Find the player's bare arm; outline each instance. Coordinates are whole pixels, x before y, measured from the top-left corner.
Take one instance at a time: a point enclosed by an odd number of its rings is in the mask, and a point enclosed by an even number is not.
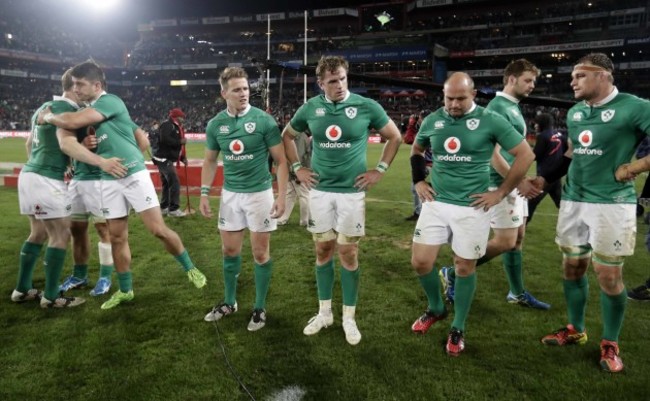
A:
[[[318,182],[317,175],[312,170],[301,165],[296,145],[294,141],[299,133],[289,123],[285,127],[282,133],[282,139],[287,162],[287,164],[294,173],[303,187],[310,189],[314,187]]]
[[[361,191],[369,189],[377,183],[383,176],[392,162],[398,150],[401,143],[401,135],[398,128],[392,120],[388,120],[390,121],[382,128],[378,131],[381,137],[386,140],[380,160],[375,168],[367,171],[355,178],[355,187]]]
[[[289,172],[283,142],[270,148],[269,149],[270,154],[274,161],[277,167],[276,171],[278,187],[278,195],[276,198],[271,211],[271,218],[279,218],[283,215],[285,210],[287,187]]]
[[[144,153],[149,149],[150,145],[147,132],[142,129],[143,128],[137,127],[136,127],[134,131],[134,136],[139,149],[140,149],[142,153]]]
[[[526,141],[522,141],[516,146],[508,151],[516,158],[511,167],[502,184],[494,191],[470,195],[470,197],[476,199],[470,206],[477,208],[482,208],[486,211],[493,206],[497,204],[516,187],[518,183],[522,180],[535,158],[534,154]]]
[[[207,218],[212,218],[212,211],[210,206],[209,195],[210,190],[218,165],[217,161],[218,151],[206,149],[205,151],[201,174],[201,192],[199,209],[202,215]]]
[[[53,114],[48,106],[47,107],[40,111],[37,118],[37,122],[40,124],[48,123],[56,126],[60,128],[71,130],[93,125],[100,123],[106,119],[101,113],[91,107],[86,108],[76,112],[69,112],[58,114]]]
[[[61,150],[66,154],[72,158],[87,164],[100,167],[105,172],[117,178],[121,178],[127,175],[128,169],[122,163],[123,160],[115,157],[107,159],[100,156],[90,151],[83,145],[77,141],[76,133],[60,128],[57,131],[57,136]]]

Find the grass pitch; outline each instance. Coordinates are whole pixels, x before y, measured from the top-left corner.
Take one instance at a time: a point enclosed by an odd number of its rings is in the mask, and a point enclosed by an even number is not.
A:
[[[532,400],[586,399],[590,400],[645,399],[647,392],[649,304],[629,302],[621,338],[621,355],[627,368],[619,375],[604,374],[598,367],[600,328],[599,289],[592,271],[588,275],[591,287],[587,313],[588,344],[584,346],[549,348],[540,344],[539,337],[567,323],[561,281],[560,254],[553,242],[557,212],[549,199],[542,202],[528,231],[524,248],[524,279],[529,292],[553,305],[549,312],[529,310],[505,302],[508,285],[499,259],[478,268],[478,287],[467,325],[465,352],[458,358],[450,358],[442,350],[451,319],[438,323],[424,337],[412,334],[409,326],[426,308],[426,299],[410,266],[410,243],[414,224],[403,219],[411,213],[409,149],[405,145],[383,180],[367,194],[367,236],[360,244],[361,285],[357,319],[363,338],[358,346],[347,345],[340,321],[341,295],[337,273],[334,295],[335,325],[310,338],[303,335],[301,330],[317,309],[313,245],[307,232],[298,225],[296,210],[288,226],[281,227],[272,236],[273,277],[267,305],[268,321],[266,328],[251,334],[246,328],[255,295],[249,242],[245,242],[238,294],[240,311],[215,325],[201,320],[212,305],[222,299],[221,252],[215,219],[209,220],[197,215],[165,221],[180,234],[195,263],[208,275],[208,286],[197,291],[156,239],[147,234],[136,215],[130,221],[130,240],[133,256],[135,301],[104,312],[98,308],[107,297],[91,298],[87,293],[90,288],[71,292],[88,298],[86,304],[70,310],[41,310],[36,303],[14,304],[8,298],[15,285],[20,247],[29,234],[28,220],[18,214],[16,190],[0,187],[0,206],[5,213],[0,222],[0,261],[3,268],[0,272],[0,400],[273,400],[291,393],[306,400]],[[640,219],[636,255],[626,261],[624,277],[628,286],[638,285],[648,277],[650,259],[642,241],[647,228]],[[0,140],[0,161],[25,161],[21,140]],[[92,286],[98,275],[97,254],[93,245],[89,272]],[[381,146],[370,146],[368,161],[372,167],[378,159]],[[34,276],[36,287],[43,288],[44,276],[40,261]],[[221,346],[250,395],[243,390],[229,368]],[[190,158],[202,158],[201,144],[190,147]],[[439,257],[439,266],[452,262],[447,247]],[[70,251],[64,274],[70,273],[72,265]],[[214,197],[211,204],[216,211],[218,200]]]

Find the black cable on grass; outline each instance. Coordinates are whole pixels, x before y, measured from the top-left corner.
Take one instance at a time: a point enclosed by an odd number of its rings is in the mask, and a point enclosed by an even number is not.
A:
[[[246,386],[232,365],[227,355],[224,343],[223,342],[218,324],[216,320],[213,321],[218,341],[228,368],[231,374],[238,383],[241,388],[248,396],[252,401],[256,401],[255,397],[252,394]]]

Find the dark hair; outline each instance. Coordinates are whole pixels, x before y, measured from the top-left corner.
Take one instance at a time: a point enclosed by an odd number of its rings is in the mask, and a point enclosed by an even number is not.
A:
[[[545,131],[554,127],[554,119],[552,115],[547,113],[540,113],[535,117],[534,121],[538,126],[539,131]]]
[[[91,59],[77,65],[72,68],[71,73],[72,77],[76,78],[85,79],[92,82],[101,82],[102,88],[106,88],[106,81],[105,76],[103,71],[95,61]]]
[[[614,64],[608,56],[603,53],[591,53],[587,55],[582,57],[578,60],[576,64],[588,63],[592,65],[600,67],[612,73],[614,72]]]
[[[520,77],[524,72],[529,71],[536,75],[534,76],[539,76],[541,71],[531,62],[527,60],[522,58],[522,59],[513,60],[505,67],[503,81],[504,85],[507,84],[509,76],[513,76],[516,78]]]

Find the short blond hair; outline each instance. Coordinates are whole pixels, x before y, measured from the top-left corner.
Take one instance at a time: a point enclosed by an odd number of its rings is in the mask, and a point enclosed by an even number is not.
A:
[[[248,76],[246,72],[243,68],[239,67],[226,67],[220,75],[219,80],[222,90],[228,90],[228,82],[230,79],[243,78],[248,80]]]
[[[69,69],[65,71],[61,78],[61,82],[63,91],[67,92],[71,90],[73,86],[72,73],[72,68],[69,68]]]

